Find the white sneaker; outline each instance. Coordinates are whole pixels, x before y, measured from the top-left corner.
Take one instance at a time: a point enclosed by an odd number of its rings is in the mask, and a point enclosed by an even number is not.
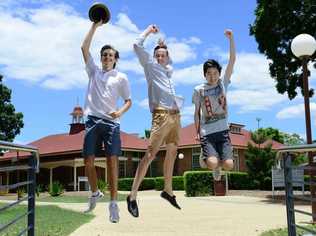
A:
[[[119,209],[117,204],[115,203],[110,203],[109,206],[109,211],[110,215],[109,218],[110,222],[114,223],[118,223],[120,218],[119,215]]]
[[[219,166],[214,170],[213,171],[213,177],[215,181],[220,181],[221,179],[221,167]]]
[[[98,193],[95,195],[90,196],[88,202],[88,209],[84,211],[86,213],[91,212],[96,206],[97,201],[98,201],[105,195],[99,190],[98,189]]]
[[[204,159],[203,160],[203,155],[202,150],[199,157],[199,163],[201,168],[203,169],[207,169],[208,168]]]

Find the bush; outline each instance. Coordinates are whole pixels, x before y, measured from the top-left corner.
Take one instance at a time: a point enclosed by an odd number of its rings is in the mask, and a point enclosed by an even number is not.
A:
[[[184,185],[183,176],[175,176],[172,178],[172,182],[173,190],[184,190]],[[163,190],[164,186],[164,177],[156,177],[155,180],[155,189],[160,191]]]
[[[144,179],[141,184],[140,187],[139,191],[140,190],[146,190],[155,189],[155,178],[144,178]]]
[[[50,187],[49,194],[54,197],[57,196],[61,195],[64,191],[64,188],[62,184],[58,181],[54,181]]]
[[[98,179],[97,184],[98,189],[102,192],[105,193],[107,189],[107,184],[104,180],[100,179]]]
[[[134,178],[123,178],[118,180],[118,190],[123,191],[129,191],[131,190]],[[144,179],[141,184],[139,190],[146,190],[155,189],[155,178],[144,178]]]
[[[24,187],[21,187],[17,189],[17,196],[18,200],[24,197],[26,193],[26,191]]]
[[[45,192],[45,188],[43,184],[38,184],[37,186],[36,184],[36,188],[35,191],[38,198],[40,194],[41,193]]]
[[[123,191],[130,191],[133,183],[133,178],[122,178],[118,180],[118,190]]]
[[[213,183],[212,172],[208,171],[186,171],[184,174],[184,189],[186,193],[186,196],[190,197],[195,196],[202,196],[211,195],[213,192]]]
[[[247,150],[245,151],[246,163],[248,170],[249,177],[253,184],[255,189],[266,190],[271,190],[271,183],[272,185],[271,176],[271,169],[274,163],[276,153],[272,148],[271,144],[260,148],[256,146],[252,146],[249,142]]]
[[[228,172],[228,179],[229,189],[236,190],[249,190],[254,189],[254,185],[253,180],[251,180],[247,172]]]

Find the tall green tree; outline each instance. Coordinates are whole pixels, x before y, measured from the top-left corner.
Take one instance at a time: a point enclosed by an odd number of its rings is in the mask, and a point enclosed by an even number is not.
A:
[[[257,189],[266,190],[270,190],[271,188],[271,169],[274,163],[276,152],[272,150],[272,146],[268,145],[262,148],[257,147],[250,144],[248,144],[248,147],[245,153],[246,160],[246,164],[248,171],[249,176],[252,181],[252,188]]]
[[[0,76],[0,140],[7,141],[13,141],[15,137],[15,136],[19,134],[24,125],[23,120],[23,114],[20,112],[15,112],[15,110],[14,106],[11,102],[11,90],[4,85],[2,81],[3,76],[1,74]]]
[[[303,144],[305,143],[304,139],[299,136],[299,135],[295,133],[291,134],[286,133],[282,133],[282,134],[284,138],[284,144],[288,146],[298,145]]]
[[[277,129],[270,127],[266,128],[260,128],[253,132],[254,135],[261,137],[265,140],[264,141],[268,139],[271,139],[278,142],[283,143],[284,143],[284,136],[282,132],[281,132]]]
[[[255,11],[256,18],[254,22],[250,27],[250,35],[253,35],[258,43],[258,47],[259,51],[267,56],[267,58],[271,60],[269,67],[271,77],[276,80],[276,88],[278,92],[282,94],[287,93],[289,99],[295,98],[297,94],[296,88],[301,88],[301,93],[303,94],[302,72],[298,69],[302,66],[300,60],[294,60],[290,47],[290,43],[294,37],[301,33],[306,33],[315,36],[316,30],[316,4],[315,0],[257,0],[257,7]],[[311,59],[312,64],[316,69],[316,52]],[[313,96],[314,91],[311,89],[309,92],[309,97]]]

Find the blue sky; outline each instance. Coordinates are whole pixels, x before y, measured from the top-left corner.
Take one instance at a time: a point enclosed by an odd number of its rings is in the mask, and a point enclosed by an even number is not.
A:
[[[146,28],[148,24],[155,23],[160,27],[161,33],[147,39],[146,46],[150,52],[158,37],[164,37],[169,47],[175,70],[174,77],[177,93],[185,96],[185,103],[182,112],[182,126],[193,123],[193,108],[191,100],[193,88],[204,81],[202,71],[202,63],[209,58],[215,58],[225,66],[228,58],[228,42],[223,33],[226,28],[231,28],[234,32],[237,51],[237,60],[228,93],[229,122],[245,124],[246,129],[253,130],[257,128],[257,117],[261,118],[260,127],[276,127],[284,132],[297,133],[305,137],[303,98],[299,96],[291,101],[284,95],[277,94],[274,81],[269,75],[268,62],[263,55],[258,53],[255,39],[249,36],[249,25],[255,20],[254,11],[257,1],[229,0],[215,1],[203,0],[187,1],[173,0],[147,1],[109,0],[104,2],[109,7],[112,16],[110,23],[97,30],[91,49],[95,62],[99,60],[99,50],[106,42],[114,45],[120,52],[119,69],[128,75],[132,90],[133,106],[124,116],[121,121],[121,129],[126,132],[143,134],[145,129],[150,129],[151,116],[147,104],[147,88],[142,70],[132,50],[132,43],[136,36]],[[68,132],[71,119],[69,114],[79,99],[79,103],[83,106],[88,80],[85,71],[80,49],[82,41],[91,24],[87,16],[88,9],[94,1],[79,0],[75,1],[45,0],[0,0],[0,73],[5,76],[4,83],[13,90],[12,99],[17,111],[23,112],[25,126],[20,134],[16,138],[16,142],[27,143],[47,135]],[[314,97],[311,101],[312,126],[315,140],[316,122],[316,102]],[[316,88],[316,71],[312,70],[309,86]]]

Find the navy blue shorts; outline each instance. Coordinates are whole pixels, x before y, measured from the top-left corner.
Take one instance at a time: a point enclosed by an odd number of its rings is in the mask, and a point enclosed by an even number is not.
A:
[[[121,155],[121,151],[120,128],[120,124],[109,120],[104,119],[89,115],[87,120],[85,123],[85,132],[83,148],[83,157],[85,157],[93,155],[97,157],[102,157],[117,156]],[[104,146],[104,149],[101,147]]]
[[[218,132],[206,135],[201,138],[201,144],[203,155],[203,159],[213,156],[217,157],[220,160],[225,160],[232,159],[233,157],[233,150],[230,139],[228,130]]]

